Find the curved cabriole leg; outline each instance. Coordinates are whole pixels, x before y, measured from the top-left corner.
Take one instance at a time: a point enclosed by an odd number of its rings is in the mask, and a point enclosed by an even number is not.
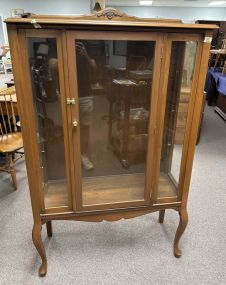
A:
[[[41,223],[35,223],[33,227],[32,236],[33,242],[42,260],[42,263],[39,269],[39,276],[43,277],[44,276],[46,275],[47,271],[47,261],[44,247],[42,242],[41,235],[41,231],[42,227]]]
[[[51,221],[47,221],[46,223],[47,233],[48,237],[52,237],[52,222]]]
[[[159,213],[159,223],[163,223],[164,222],[165,210],[160,210]]]
[[[174,241],[174,253],[175,257],[179,258],[182,254],[181,250],[179,248],[178,244],[181,237],[185,230],[188,223],[188,216],[187,209],[182,209],[180,212],[179,210],[180,220],[176,233]]]

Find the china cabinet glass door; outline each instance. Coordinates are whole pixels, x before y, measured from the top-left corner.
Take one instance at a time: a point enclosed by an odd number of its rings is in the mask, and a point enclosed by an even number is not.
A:
[[[40,158],[40,165],[43,187],[43,194],[45,209],[49,209],[56,208],[59,210],[60,206],[64,208],[70,206],[70,182],[67,165],[68,161],[67,144],[67,126],[65,116],[66,106],[64,92],[62,85],[62,78],[60,79],[59,73],[62,68],[61,47],[60,37],[54,32],[44,32],[42,37],[42,30],[39,37],[31,32],[26,32],[26,46],[27,50],[33,101],[35,119],[37,134],[36,138],[39,150]]]
[[[154,128],[150,122],[152,107],[152,103],[157,95],[159,73],[154,69],[161,64],[159,36],[155,34],[117,33],[106,32],[103,37],[103,33],[81,32],[68,32],[68,61],[69,71],[71,111],[73,129],[73,144],[75,156],[76,193],[76,207],[78,211],[87,208],[97,209],[134,206],[148,204],[150,200],[150,175],[146,175],[151,164],[147,160],[148,154],[152,148],[150,136],[153,136]]]
[[[201,39],[197,36],[187,36],[187,41],[184,36],[179,34],[175,36],[169,36],[168,47],[168,51],[165,56],[169,58],[168,65],[166,69],[168,73],[165,83],[166,88],[163,90],[162,97],[162,103],[160,107],[164,115],[163,125],[158,127],[162,130],[161,136],[160,171],[157,186],[157,201],[162,202],[179,201],[180,199],[180,192],[183,186],[180,182],[183,174],[184,175],[183,169],[186,158],[186,153],[184,148],[185,138],[185,134],[188,136],[186,129],[188,122],[189,107],[192,108],[191,104],[190,104],[195,95],[196,81],[198,77],[196,67],[199,57],[200,50],[199,45]]]

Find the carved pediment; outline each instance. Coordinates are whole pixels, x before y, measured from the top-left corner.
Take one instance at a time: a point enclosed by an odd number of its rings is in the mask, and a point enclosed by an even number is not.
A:
[[[100,11],[95,13],[96,16],[99,17],[105,17],[109,19],[110,20],[114,18],[115,17],[128,17],[126,16],[128,15],[123,12],[117,9],[109,7],[110,8],[106,8]]]

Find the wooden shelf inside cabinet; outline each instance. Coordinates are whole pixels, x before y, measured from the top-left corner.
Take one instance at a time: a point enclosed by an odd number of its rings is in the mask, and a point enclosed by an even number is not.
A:
[[[119,175],[115,175],[102,177],[94,177],[84,178],[82,183],[83,187],[83,206],[98,205],[102,205],[107,204],[129,202],[140,201],[144,201],[144,186],[145,178],[144,174],[138,173],[137,174]],[[52,182],[48,184],[48,189],[45,196],[45,202],[46,208],[57,207],[64,205],[67,205],[68,201],[67,196],[65,192],[66,181],[56,182]],[[158,198],[169,198],[177,197],[177,191],[175,186],[167,175],[161,174],[159,182],[158,194]]]
[[[94,222],[128,219],[159,211],[159,222],[163,224],[165,209],[172,209],[178,211],[180,219],[174,242],[174,255],[179,258],[181,254],[178,244],[188,222],[187,202],[196,138],[198,131],[202,100],[203,89],[208,61],[212,30],[217,27],[213,25],[185,24],[180,20],[158,19],[143,19],[127,15],[123,12],[113,8],[107,8],[91,15],[75,16],[38,15],[32,14],[24,18],[6,19],[17,94],[18,106],[23,127],[22,131],[34,221],[32,236],[34,245],[43,260],[38,273],[43,277],[47,272],[47,259],[41,236],[42,225],[46,223],[48,237],[52,236],[52,220],[76,220]],[[0,127],[0,139],[7,126]]]
[[[46,185],[45,186],[45,207],[48,208],[52,208],[56,207],[67,206],[68,204],[68,200],[67,193],[65,190],[66,186],[67,188],[67,183],[64,179],[63,181],[51,181]]]
[[[160,174],[159,185],[158,191],[158,195],[157,198],[173,198],[177,199],[177,188],[169,176],[165,174]]]

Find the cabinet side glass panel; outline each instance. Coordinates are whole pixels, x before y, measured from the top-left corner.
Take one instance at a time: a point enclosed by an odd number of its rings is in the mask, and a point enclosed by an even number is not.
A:
[[[82,40],[76,39],[75,44],[76,52],[77,74],[79,106],[81,155],[82,179],[82,201],[84,206],[119,203],[123,202],[144,201],[145,178],[149,120],[154,57],[155,41],[99,40]]]
[[[37,139],[39,147],[41,164],[40,167],[42,172],[45,207],[47,208],[63,206],[68,206],[68,201],[65,158],[63,126],[61,108],[61,97],[59,83],[57,51],[57,44],[55,38],[28,38],[27,42],[31,77],[33,94],[33,98],[37,128]]]
[[[165,114],[163,136],[160,167],[160,176],[158,186],[158,198],[172,197],[176,197],[178,192],[178,187],[182,154],[189,104],[190,100],[195,60],[197,46],[197,42],[191,41],[186,42],[180,41],[173,41],[172,44],[168,83],[167,93]]]

